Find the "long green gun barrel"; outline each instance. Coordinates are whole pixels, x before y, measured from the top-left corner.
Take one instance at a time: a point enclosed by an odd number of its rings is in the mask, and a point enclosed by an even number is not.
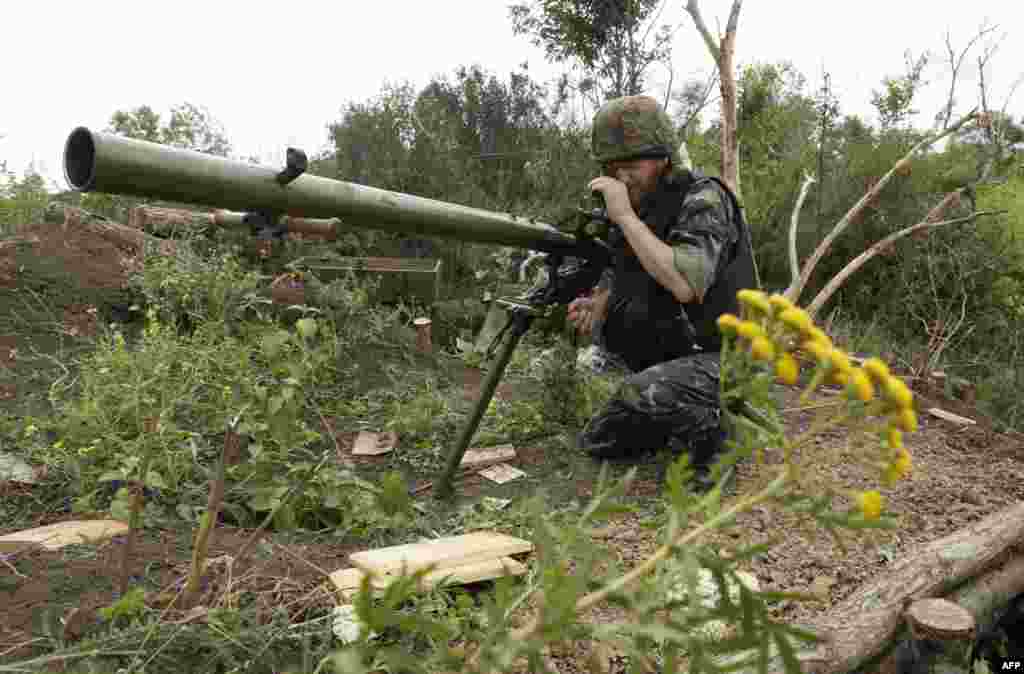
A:
[[[79,126],[69,135],[64,148],[64,173],[71,187],[80,191],[96,191],[244,211],[256,211],[308,218],[340,218],[350,225],[395,232],[456,239],[469,242],[516,247],[589,259],[604,255],[602,249],[589,247],[574,236],[552,226],[511,215],[305,174],[286,181],[272,168],[89,130]]]

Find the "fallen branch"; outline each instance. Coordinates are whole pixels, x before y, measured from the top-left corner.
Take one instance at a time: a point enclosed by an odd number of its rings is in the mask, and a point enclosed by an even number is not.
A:
[[[928,135],[911,149],[874,185],[860,199],[841,219],[819,244],[806,263],[798,279],[794,281],[784,293],[787,298],[796,303],[817,264],[829,249],[831,245],[878,195],[896,173],[901,171],[910,164],[914,155],[945,137],[953,134],[976,117],[976,110],[974,110],[940,133]]]
[[[845,674],[882,652],[897,633],[902,623],[904,606],[910,600],[944,596],[968,580],[977,577],[1005,563],[1006,553],[1024,541],[1024,502],[992,514],[974,524],[927,545],[917,553],[897,561],[886,575],[863,587],[840,603],[814,624],[813,631],[825,640],[814,652],[799,656],[805,671],[813,671],[817,674]]]
[[[926,220],[898,231],[878,241],[852,260],[839,272],[835,275],[817,295],[807,308],[808,313],[813,317],[843,283],[847,278],[858,270],[868,261],[893,245],[895,241],[920,230],[973,221],[979,216],[1003,214],[1004,210],[997,211],[980,211],[964,217],[944,221],[932,222]]]

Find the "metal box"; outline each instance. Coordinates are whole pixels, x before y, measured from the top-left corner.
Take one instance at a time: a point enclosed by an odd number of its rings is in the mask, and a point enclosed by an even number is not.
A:
[[[307,258],[302,259],[301,264],[312,272],[324,283],[328,283],[343,276],[348,272],[353,272],[359,279],[370,274],[380,277],[376,300],[383,302],[396,302],[400,297],[415,298],[427,304],[431,304],[442,298],[442,263],[441,259],[380,257],[344,257],[319,259]]]

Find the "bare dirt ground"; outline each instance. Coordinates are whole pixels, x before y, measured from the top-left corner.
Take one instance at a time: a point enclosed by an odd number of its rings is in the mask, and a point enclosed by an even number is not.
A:
[[[793,520],[763,507],[739,516],[736,527],[716,540],[724,546],[764,542],[780,532],[786,532],[782,542],[747,568],[758,577],[763,589],[811,592],[822,598],[820,603],[783,603],[776,606],[777,618],[806,624],[869,580],[886,572],[886,566],[914,549],[1024,499],[1024,435],[1000,433],[970,404],[942,399],[936,390],[916,390],[921,429],[904,440],[914,459],[913,476],[884,491],[889,511],[901,516],[901,527],[869,544],[855,547],[846,556],[820,531],[804,537]],[[111,569],[120,567],[120,537],[98,547],[75,546],[74,552],[28,552],[0,568],[0,604],[0,655],[16,658],[37,633],[40,610],[54,604],[92,609],[113,603],[117,595]],[[232,581],[239,591],[253,592],[267,607],[286,606],[297,615],[314,606],[334,603],[324,585],[324,574],[345,566],[351,546],[317,540],[295,541],[275,534],[268,536]],[[133,262],[130,253],[105,240],[86,238],[48,226],[25,228],[20,246],[0,244],[0,289],[17,290],[19,278],[17,249],[29,245],[36,254],[54,260],[81,280],[82,287],[121,287]],[[184,526],[180,531],[147,531],[138,541],[131,574],[148,579],[147,585],[163,587],[183,577],[189,561],[192,529]],[[546,486],[562,491],[573,460],[540,443],[519,449],[517,464],[531,476],[517,491]],[[641,515],[619,517],[606,531],[605,542],[629,567],[657,548],[657,532],[642,526]],[[841,457],[820,467],[821,479],[841,483],[852,489],[875,488],[877,479]],[[552,661],[563,672],[590,672],[585,644],[572,644],[552,652]],[[742,464],[738,476],[738,492],[756,488],[780,459],[768,451],[765,466]],[[65,307],[64,320],[68,329],[87,336],[95,327],[95,314],[87,304]],[[219,527],[214,540],[210,557],[235,554],[249,532]],[[798,429],[806,428],[815,411],[796,409],[797,390],[781,387],[780,394],[787,421]],[[663,489],[652,471],[644,471],[632,489],[638,503],[657,498]],[[923,411],[933,405],[977,420],[977,425],[963,427],[931,417]],[[510,490],[476,479],[461,483],[464,495],[508,495]],[[16,361],[19,344],[14,335],[0,335],[0,373]],[[573,496],[583,500],[588,496],[594,471],[572,476]],[[469,373],[461,383],[469,400],[479,388],[479,373]],[[617,620],[623,617],[615,610],[599,606],[590,617],[595,620]],[[0,497],[31,496],[11,490],[32,490],[8,484]],[[0,397],[19,395],[13,384],[0,382]],[[41,525],[72,517],[54,512],[34,524]],[[498,395],[526,395],[505,382]],[[0,535],[12,529],[0,522]],[[840,445],[844,438],[836,436],[828,439]]]

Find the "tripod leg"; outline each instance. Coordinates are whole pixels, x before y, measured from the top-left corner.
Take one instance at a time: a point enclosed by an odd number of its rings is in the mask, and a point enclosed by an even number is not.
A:
[[[516,311],[511,318],[512,326],[482,386],[480,394],[472,413],[461,430],[457,440],[450,450],[445,467],[435,482],[434,493],[438,499],[447,498],[453,495],[452,480],[491,400],[498,384],[520,339],[527,331],[534,317],[526,312]]]

